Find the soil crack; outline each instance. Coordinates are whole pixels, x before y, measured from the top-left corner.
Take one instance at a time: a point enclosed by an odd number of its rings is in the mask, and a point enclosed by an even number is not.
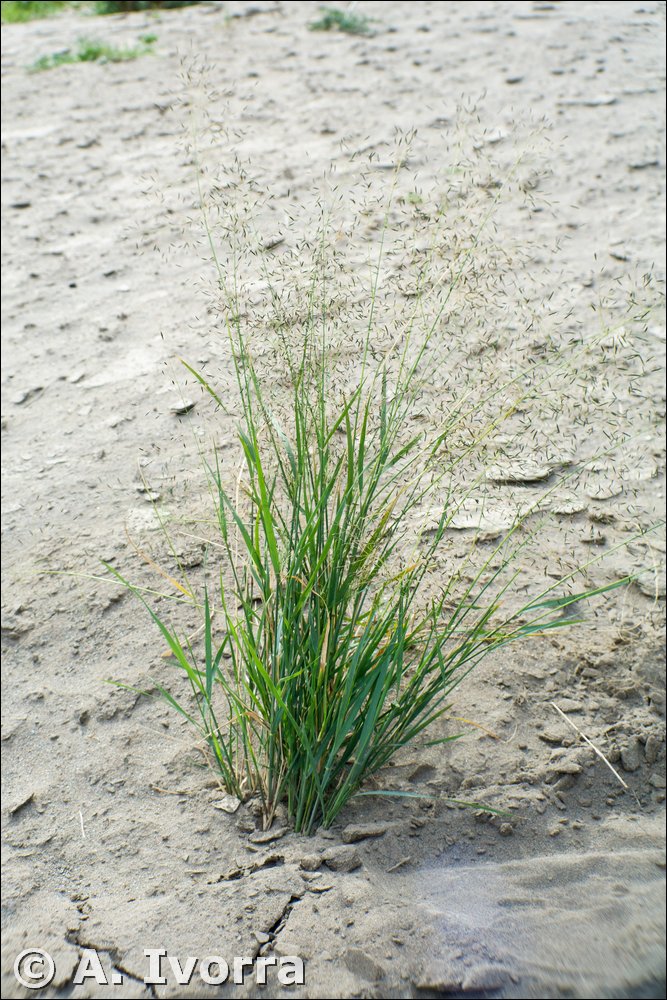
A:
[[[234,867],[225,873],[210,881],[206,884],[214,884],[222,882],[238,880],[253,874],[259,871],[284,865],[285,861],[283,855],[277,854],[271,854],[257,863]]]
[[[98,955],[107,955],[109,959],[113,972],[117,972],[143,987],[149,997],[155,998],[156,994],[153,986],[145,982],[143,978],[122,965],[120,961],[120,951],[112,945],[106,945],[102,946],[82,940],[77,932],[65,935],[65,941],[78,949],[80,954],[80,960],[83,956],[83,951],[88,950],[93,951]],[[74,973],[70,978],[67,985],[74,987]]]

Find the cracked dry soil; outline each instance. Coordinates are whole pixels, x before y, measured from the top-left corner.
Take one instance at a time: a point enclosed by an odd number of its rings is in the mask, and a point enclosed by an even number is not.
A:
[[[316,3],[206,3],[155,18],[142,13],[89,22],[74,12],[22,25],[3,25],[3,373],[2,378],[4,859],[2,996],[62,997],[476,997],[664,996],[664,788],[663,582],[649,573],[649,584],[629,588],[583,628],[489,660],[457,693],[455,715],[480,723],[456,743],[402,753],[383,777],[384,786],[428,793],[430,799],[358,799],[331,830],[303,839],[277,825],[260,839],[251,802],[232,816],[212,808],[220,790],[193,747],[193,735],[166,706],[105,682],[144,686],[168,668],[149,620],[121,589],[40,570],[95,572],[101,557],[123,568],[135,558],[126,536],[149,537],[150,506],[136,469],[140,460],[156,492],[200,481],[191,433],[205,418],[198,405],[177,416],[178,399],[162,368],[173,356],[210,357],[210,330],[200,296],[202,261],[187,247],[159,255],[178,240],[194,205],[192,170],[182,150],[180,59],[199,55],[236,115],[253,127],[248,149],[276,194],[274,217],[346,148],[390,149],[394,127],[417,127],[427,149],[448,126],[460,95],[474,95],[501,156],[515,115],[531,110],[550,119],[556,140],[550,184],[557,197],[555,212],[501,219],[507,238],[568,236],[567,251],[544,288],[586,322],[599,273],[609,282],[650,269],[664,279],[663,3],[532,3],[479,2],[359,4],[378,24],[369,38],[307,31]],[[636,527],[653,522],[663,500],[662,443],[664,321],[658,313],[649,320],[642,391],[656,420],[629,497],[600,470],[598,488],[565,503],[544,543],[546,556],[591,539],[610,549]],[[211,985],[144,985],[147,947],[178,956],[301,956],[307,965],[305,987]],[[71,46],[84,30],[123,46],[150,29],[158,36],[155,55],[125,64],[74,64],[38,75],[25,70],[36,57]],[[57,963],[54,983],[33,995],[17,985],[11,968],[17,952],[32,946],[48,949]],[[105,988],[72,982],[83,948],[97,948],[107,975],[121,974],[124,982]],[[664,553],[654,540],[613,559],[607,574],[659,567]],[[605,753],[629,787],[628,791],[552,709],[554,701]],[[479,800],[508,810],[509,820],[458,807],[444,797]],[[157,173],[168,205],[146,196],[144,178]]]

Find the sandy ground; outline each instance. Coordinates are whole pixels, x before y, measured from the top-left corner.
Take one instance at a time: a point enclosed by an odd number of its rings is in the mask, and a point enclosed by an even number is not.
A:
[[[164,367],[177,354],[201,363],[211,359],[210,320],[202,303],[200,251],[182,236],[197,208],[191,159],[184,149],[181,59],[205,62],[209,86],[227,94],[232,121],[251,128],[244,148],[275,195],[272,239],[282,212],[332,161],[353,170],[341,149],[377,149],[381,167],[396,128],[419,128],[421,169],[425,177],[462,100],[474,101],[491,143],[512,160],[513,122],[531,114],[551,122],[553,211],[501,217],[502,239],[544,243],[566,235],[568,247],[555,264],[546,257],[543,293],[567,302],[576,321],[586,325],[598,286],[652,271],[658,284],[664,279],[663,3],[364,3],[357,6],[377,21],[372,38],[308,32],[317,4],[207,4],[155,18],[141,14],[83,23],[77,15],[3,28],[3,591],[4,891],[3,996],[63,997],[345,996],[653,997],[664,991],[664,707],[661,552],[659,540],[625,549],[605,573],[643,569],[642,585],[628,588],[583,629],[496,658],[468,680],[457,697],[456,713],[481,725],[448,748],[415,749],[398,758],[383,785],[429,793],[425,800],[357,799],[332,830],[307,840],[276,828],[263,841],[248,805],[232,816],[212,808],[220,793],[194,749],[192,734],[164,704],[106,684],[107,679],[145,687],[169,670],[149,620],[119,587],[38,572],[43,569],[96,573],[100,557],[139,573],[125,529],[142,542],[151,536],[152,507],[142,489],[141,470],[167,505],[201,484],[193,433],[209,411],[199,405],[182,419],[171,410],[179,398]],[[633,527],[652,523],[661,504],[664,322],[656,309],[638,351],[647,363],[642,390],[653,420],[625,467],[626,495],[606,466],[544,539],[544,556],[557,559],[565,536],[611,548]],[[146,948],[164,948],[173,956],[300,955],[306,963],[305,987],[205,985],[195,973],[191,985],[144,985]],[[120,65],[74,65],[31,76],[25,66],[86,34],[129,45],[148,30],[157,34],[156,55]],[[31,946],[49,949],[57,966],[51,987],[32,993],[15,983],[14,956]],[[114,985],[72,984],[83,948],[96,948]],[[553,710],[553,701],[605,752],[629,790]],[[510,819],[456,807],[442,798],[474,799],[505,808]],[[194,574],[203,557],[186,552]]]

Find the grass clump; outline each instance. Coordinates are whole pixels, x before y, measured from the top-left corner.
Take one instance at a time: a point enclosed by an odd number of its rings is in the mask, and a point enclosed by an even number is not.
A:
[[[372,31],[371,24],[368,18],[350,11],[337,8],[320,7],[321,15],[317,20],[310,23],[309,28],[314,31],[339,31],[344,33],[360,35],[369,35]]]
[[[113,2],[113,0],[98,0],[98,2],[88,2],[81,0],[34,0],[2,0],[1,13],[3,23],[18,23],[51,16],[66,8],[78,8],[87,13],[95,13],[103,15],[124,12],[155,9],[170,9],[193,5],[201,0],[153,0],[146,2]]]
[[[18,23],[51,16],[66,7],[74,6],[66,2],[60,2],[58,0],[14,0],[2,0],[1,7],[2,23]]]
[[[375,203],[359,208],[354,220],[335,220],[328,210],[291,251],[280,241],[263,244],[255,225],[266,207],[260,189],[240,167],[208,181],[198,168],[207,235],[219,285],[210,310],[224,331],[219,380],[186,362],[186,370],[235,430],[240,464],[218,449],[203,462],[214,517],[192,518],[186,532],[207,542],[205,578],[196,587],[182,566],[180,580],[164,571],[176,591],[164,596],[194,607],[201,625],[156,608],[144,591],[107,566],[144,603],[191,690],[188,698],[175,685],[157,683],[162,695],[197,731],[227,790],[241,799],[258,794],[267,827],[283,801],[296,830],[307,833],[332,823],[351,798],[405,746],[423,738],[440,744],[459,736],[434,725],[447,716],[455,689],[483,659],[516,643],[573,626],[585,601],[628,582],[628,576],[576,585],[601,556],[527,575],[552,491],[571,486],[592,458],[590,421],[599,411],[611,438],[613,414],[600,400],[607,375],[599,372],[600,345],[549,336],[534,349],[534,316],[525,319],[525,353],[518,350],[516,325],[506,333],[509,354],[503,354],[500,318],[508,316],[499,285],[503,260],[489,224],[505,184],[489,195],[474,176],[470,186],[481,205],[474,216],[456,171],[413,204],[414,178],[402,178],[409,150],[397,151],[393,185],[380,213]],[[548,486],[527,501],[513,486],[493,487],[492,483],[517,483],[516,473],[492,472],[495,462],[548,451],[554,435],[552,418],[569,425],[582,459],[553,462]],[[493,489],[504,490],[505,505],[485,536],[484,515],[498,501]],[[370,238],[375,252],[370,270],[349,263]],[[338,195],[344,213],[355,198],[343,190]],[[492,294],[478,289],[488,275]],[[219,200],[212,210],[204,190]],[[177,549],[165,528],[172,557]]]
[[[120,48],[92,39],[80,39],[75,50],[66,50],[41,57],[33,63],[30,68],[31,72],[39,72],[49,70],[64,65],[86,62],[111,62],[115,63],[130,61],[153,52],[156,39],[153,34],[142,36],[137,46]]]
[[[98,13],[103,15],[116,13],[154,9],[168,9],[177,8],[194,5],[202,0],[137,0],[126,2],[123,0],[100,0],[96,4],[96,9]]]

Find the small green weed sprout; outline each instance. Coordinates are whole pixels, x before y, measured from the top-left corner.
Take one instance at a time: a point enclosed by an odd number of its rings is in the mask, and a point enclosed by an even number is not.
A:
[[[337,8],[321,7],[321,17],[310,23],[309,28],[314,31],[339,31],[344,33],[360,35],[368,35],[372,33],[371,23],[367,17],[355,13],[349,10],[344,10]]]
[[[502,275],[521,265],[495,237],[492,222],[502,196],[533,190],[522,176],[522,158],[492,187],[464,149],[458,152],[469,176],[449,168],[415,202],[409,137],[397,151],[389,194],[374,161],[356,190],[339,181],[310,218],[301,202],[295,212],[300,235],[263,242],[257,226],[271,199],[238,162],[207,173],[197,147],[192,152],[217,287],[208,310],[223,335],[217,342],[217,376],[185,362],[188,378],[204,392],[238,442],[238,464],[225,449],[204,457],[204,473],[213,514],[186,516],[184,533],[207,544],[206,571],[197,583],[181,565],[165,511],[155,508],[180,579],[169,566],[171,614],[109,565],[107,569],[145,604],[192,696],[162,680],[157,684],[166,701],[195,727],[227,790],[240,799],[258,795],[267,827],[283,801],[297,832],[331,825],[351,798],[405,746],[423,738],[441,744],[460,735],[442,730],[456,688],[484,658],[522,640],[548,635],[579,622],[583,602],[628,583],[629,576],[589,577],[602,553],[539,568],[540,547],[553,498],[571,491],[601,453],[590,432],[596,418],[614,443],[625,440],[620,412],[606,403],[616,350],[621,371],[632,370],[632,356],[600,338],[557,331],[551,301],[537,319],[531,305],[524,316],[511,279],[504,293]],[[199,628],[181,614],[190,604],[199,618]],[[522,479],[545,486],[528,491]],[[548,330],[535,345],[535,328]]]
[[[155,34],[141,36],[139,44],[132,47],[120,48],[92,39],[83,38],[79,40],[77,48],[73,51],[69,49],[41,57],[30,66],[30,72],[38,72],[53,69],[63,65],[85,62],[112,62],[116,63],[130,61],[153,52],[153,46],[156,40]]]

